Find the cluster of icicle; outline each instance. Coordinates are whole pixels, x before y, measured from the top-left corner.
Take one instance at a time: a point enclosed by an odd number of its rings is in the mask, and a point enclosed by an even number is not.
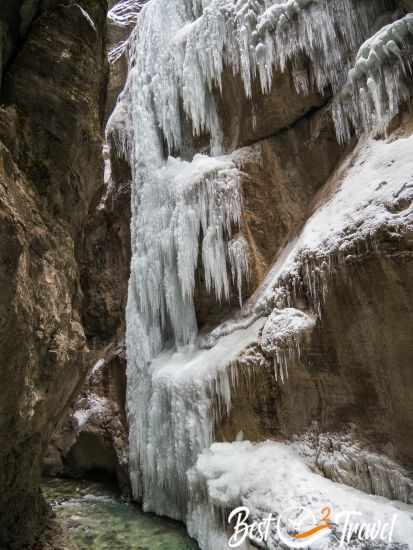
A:
[[[195,272],[202,268],[206,287],[221,300],[228,298],[232,284],[241,293],[241,285],[248,268],[248,251],[244,239],[236,237],[242,211],[239,172],[229,153],[222,150],[223,138],[215,100],[221,89],[224,69],[241,75],[246,95],[251,97],[253,80],[258,78],[263,94],[271,90],[274,71],[290,71],[298,92],[323,91],[328,87],[337,92],[344,86],[349,68],[349,53],[357,50],[368,37],[372,21],[394,3],[390,0],[202,0],[150,0],[137,17],[137,24],[128,42],[129,75],[125,89],[107,128],[130,163],[132,171],[132,259],[127,310],[128,404],[130,428],[130,460],[132,487],[135,498],[142,500],[144,509],[187,521],[193,534],[202,540],[202,548],[219,548],[211,543],[211,518],[201,502],[189,502],[187,474],[200,452],[212,442],[214,425],[211,409],[211,380],[187,384],[183,389],[176,380],[154,376],[154,360],[169,345],[179,348],[196,345],[197,327],[194,306]],[[190,134],[210,136],[209,154],[193,154]],[[230,403],[231,374],[228,368],[228,376],[216,385],[226,404]],[[114,13],[121,25],[125,14],[120,8]],[[137,3],[128,1],[120,3],[133,10]]]
[[[300,359],[301,355],[301,343],[306,333],[310,332],[314,328],[316,323],[315,318],[308,314],[291,307],[278,310],[276,307],[268,318],[263,328],[260,344],[263,351],[273,357],[274,371],[276,380],[280,379],[282,383],[288,376],[288,365],[294,357]]]
[[[413,15],[411,13],[387,25],[366,41],[360,48],[355,61],[354,67],[348,72],[348,79],[343,89],[334,102],[334,115],[338,138],[342,142],[349,141],[354,130],[357,132],[376,129],[380,131],[384,130],[395,116],[399,113],[400,107],[411,99],[411,85],[409,90],[408,80],[412,78],[413,54]]]
[[[253,80],[258,78],[263,94],[268,93],[271,89],[274,72],[290,70],[297,92],[324,91],[329,87],[336,93],[344,86],[349,66],[349,54],[358,48],[368,36],[373,21],[388,8],[394,7],[392,0],[377,0],[373,2],[348,0],[297,0],[265,2],[261,0],[172,0],[165,2],[156,0],[144,10],[145,14],[131,37],[129,54],[132,66],[139,55],[138,49],[144,46],[146,54],[145,75],[149,77],[153,96],[156,100],[154,106],[159,124],[170,148],[179,150],[183,140],[181,118],[182,110],[191,121],[194,134],[210,133],[215,151],[220,145],[220,130],[213,89],[222,90],[222,75],[226,65],[235,74],[241,75],[246,95],[251,98]],[[151,18],[149,27],[143,28]]]

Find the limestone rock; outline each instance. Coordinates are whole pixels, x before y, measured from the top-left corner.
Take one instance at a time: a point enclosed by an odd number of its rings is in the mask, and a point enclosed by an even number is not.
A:
[[[102,92],[107,74],[104,46],[106,2],[82,0],[78,2],[62,2],[41,14],[29,29],[24,44],[16,42],[17,52],[3,79],[2,101],[5,106],[0,112],[0,171],[1,267],[0,408],[0,436],[2,443],[0,451],[0,511],[1,515],[0,546],[7,549],[29,548],[47,521],[48,510],[41,496],[39,486],[42,453],[55,427],[79,390],[93,361],[85,334],[81,312],[82,296],[78,252],[84,225],[92,199],[103,184],[103,165],[101,155],[103,108]],[[13,11],[19,3],[6,3]]]
[[[248,242],[250,254],[250,280],[244,284],[244,300],[248,298],[260,285],[279,252],[295,234],[304,222],[311,210],[311,204],[317,192],[325,183],[346,149],[337,145],[330,109],[323,108],[305,117],[290,128],[279,133],[274,137],[262,140],[236,151],[232,155],[242,174],[243,217],[240,231]],[[205,330],[221,321],[239,306],[238,295],[234,290],[229,304],[217,302],[213,295],[207,293],[199,269],[195,300],[199,326]]]
[[[356,428],[357,436],[372,453],[395,462],[389,471],[406,469],[404,488],[397,497],[409,502],[411,477],[408,473],[413,457],[413,448],[409,434],[413,428],[412,403],[409,389],[413,383],[411,365],[412,358],[411,331],[413,324],[413,306],[411,293],[412,265],[411,198],[409,201],[409,184],[405,183],[388,206],[390,215],[387,221],[369,223],[368,214],[362,210],[369,231],[360,234],[360,224],[350,217],[340,237],[330,251],[330,268],[323,256],[302,257],[291,277],[287,276],[284,289],[289,297],[284,306],[288,303],[304,311],[311,309],[319,316],[316,325],[301,346],[301,356],[291,356],[288,366],[288,381],[283,383],[274,376],[272,362],[259,344],[240,363],[239,385],[233,389],[232,411],[217,426],[219,437],[225,440],[234,440],[241,429],[246,439],[260,441],[267,438],[290,439],[310,431],[315,422],[319,434],[331,432],[344,435],[352,425]],[[317,209],[334,197],[337,185],[346,176],[339,172],[334,174],[314,204]],[[377,487],[368,485],[365,476],[351,478],[349,473],[342,472],[343,482],[380,495]],[[377,458],[371,460],[359,452],[351,452],[355,466],[362,472],[377,465]],[[407,116],[388,142],[412,135],[411,116]],[[397,474],[385,483],[387,498],[394,498]],[[320,465],[324,474],[337,480],[339,475],[335,468],[331,469]],[[356,152],[347,166],[358,166],[363,162]],[[387,165],[398,170],[395,160]],[[317,306],[317,293],[321,301]],[[281,302],[286,298],[281,293]]]
[[[123,345],[121,344],[107,352],[106,356],[98,361],[90,372],[87,383],[83,386],[80,395],[72,407],[69,414],[53,437],[44,460],[45,471],[50,475],[63,475],[73,477],[101,476],[105,479],[115,478],[126,496],[129,492],[128,467],[128,435],[125,408],[126,382],[126,363]]]

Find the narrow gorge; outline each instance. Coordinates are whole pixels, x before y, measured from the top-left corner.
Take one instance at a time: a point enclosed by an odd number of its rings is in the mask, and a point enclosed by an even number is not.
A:
[[[413,112],[413,2],[402,0],[0,0],[0,439],[0,550],[98,550],[179,549],[223,550],[227,548],[393,550],[413,550]]]

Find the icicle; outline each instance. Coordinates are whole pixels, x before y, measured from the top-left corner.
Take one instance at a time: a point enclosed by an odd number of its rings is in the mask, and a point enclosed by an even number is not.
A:
[[[139,14],[143,6],[146,2],[146,0],[121,0],[112,7],[112,8],[108,13],[108,18],[115,24],[121,27],[125,27],[136,24]]]
[[[274,372],[276,381],[280,378],[282,385],[288,378],[288,366],[291,361],[301,357],[301,348],[300,344],[305,333],[311,332],[314,327],[316,322],[314,317],[297,309],[291,308],[285,308],[283,309],[275,309],[268,318],[263,329],[260,342],[260,346],[265,353],[273,357]]]
[[[412,94],[411,86],[409,87],[407,80],[411,78],[411,73],[413,62],[412,48],[413,44],[413,13],[387,25],[372,37],[367,40],[360,48],[353,68],[349,71],[347,81],[341,92],[335,101],[333,111],[338,139],[343,143],[350,140],[353,128],[358,134],[365,130],[369,131],[376,129],[381,131],[386,129],[391,120],[399,113],[401,106],[409,100]]]

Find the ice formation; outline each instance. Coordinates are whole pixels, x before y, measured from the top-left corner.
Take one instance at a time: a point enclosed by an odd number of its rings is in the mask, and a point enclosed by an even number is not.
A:
[[[371,541],[371,546],[357,539],[357,531],[348,542],[346,535],[341,545],[341,538],[349,532],[344,532],[346,512],[353,511],[360,514],[351,520],[367,524],[390,523],[396,517],[392,540],[395,548],[399,544],[409,549],[413,540],[413,531],[412,508],[396,501],[390,501],[383,498],[369,495],[355,489],[338,484],[314,473],[291,445],[269,441],[255,445],[247,441],[229,443],[216,443],[201,454],[190,475],[192,485],[203,485],[211,502],[218,508],[231,510],[239,506],[247,506],[253,519],[262,520],[271,512],[276,520],[280,514],[285,517],[289,510],[296,511],[302,510],[307,514],[311,512],[318,521],[322,509],[327,505],[331,507],[335,526],[330,535],[311,544],[311,548],[319,550],[328,550],[339,548],[360,550],[364,548],[389,548],[388,541],[382,545],[379,539]],[[275,521],[265,547],[270,550],[280,548],[280,540]]]
[[[139,13],[146,0],[124,0],[115,4],[109,12],[108,16],[113,22],[119,26],[128,26],[136,23]]]
[[[131,72],[127,96],[131,97],[132,90],[139,82],[145,90],[148,102],[152,97],[157,122],[170,149],[179,149],[182,143],[182,110],[189,117],[195,134],[208,132],[216,149],[220,144],[220,128],[212,89],[222,89],[222,76],[225,66],[240,74],[248,97],[252,95],[252,81],[259,78],[263,94],[270,91],[274,71],[290,70],[298,92],[306,93],[312,90],[324,91],[330,85],[335,91],[343,86],[349,66],[348,54],[359,47],[368,37],[372,22],[394,3],[388,0],[354,2],[350,0],[297,0],[265,2],[254,0],[209,0],[205,1],[179,0],[154,0],[144,7],[129,44]],[[308,62],[302,70],[303,57]]]
[[[242,351],[257,340],[259,332],[263,325],[263,320],[258,320],[247,328],[237,330],[224,336],[210,349],[201,350],[194,346],[187,346],[178,350],[171,349],[163,351],[152,361],[149,372],[133,373],[129,373],[129,406],[130,420],[135,423],[131,428],[131,457],[135,462],[131,465],[134,494],[143,498],[144,509],[191,522],[195,534],[197,528],[196,517],[196,505],[188,497],[187,474],[189,466],[194,464],[199,453],[213,442],[214,401],[219,400],[221,409],[229,410],[231,403],[231,385],[235,382],[228,374],[228,366],[235,362]],[[208,516],[208,510],[202,510],[206,520]]]
[[[147,0],[121,0],[113,6],[111,10],[108,13],[108,19],[114,26],[123,29],[128,27],[132,27],[136,24],[140,11]],[[108,53],[110,63],[115,63],[121,56],[125,54],[129,44],[129,39],[128,37],[113,46]]]
[[[317,470],[330,480],[359,489],[367,493],[385,497],[391,500],[397,500],[413,505],[413,482],[410,478],[407,470],[387,456],[373,451],[364,443],[358,439],[357,434],[350,431],[343,433],[320,433],[314,425],[314,429],[307,431],[304,436],[294,440],[293,447],[309,466],[312,470]]]
[[[215,100],[221,90],[224,69],[240,74],[246,95],[251,98],[253,80],[258,79],[263,93],[270,92],[274,71],[290,71],[298,93],[341,89],[345,84],[352,55],[368,37],[371,26],[377,15],[394,6],[391,0],[273,0],[152,0],[139,11],[141,3],[127,0],[113,9],[110,15],[117,25],[127,25],[136,17],[137,24],[129,40],[119,47],[127,50],[129,71],[127,83],[107,127],[122,154],[128,158],[132,172],[132,258],[127,310],[128,404],[130,430],[130,464],[133,493],[143,503],[144,509],[187,521],[190,532],[200,540],[203,548],[219,548],[213,514],[194,488],[188,486],[187,474],[201,452],[213,442],[215,414],[213,403],[220,403],[219,408],[230,410],[234,371],[231,367],[245,348],[257,341],[263,324],[257,317],[272,312],[259,304],[251,315],[220,328],[200,345],[193,302],[196,270],[201,268],[207,289],[223,301],[236,289],[241,301],[243,280],[248,276],[248,246],[238,230],[241,222],[242,206],[240,170],[230,151],[223,151],[223,135]],[[308,223],[302,235],[291,247],[295,255],[309,231],[315,230],[326,237],[316,223],[327,223],[322,213],[317,221]],[[209,149],[195,155],[189,134],[210,137]],[[277,277],[286,272],[284,264],[277,267]],[[293,252],[289,250],[283,261],[291,260]],[[307,317],[304,324],[307,329],[313,318]],[[343,217],[343,204],[336,205]],[[273,292],[273,281],[267,287]]]
[[[357,55],[354,66],[349,72],[347,81],[342,91],[335,102],[334,113],[338,137],[343,143],[350,140],[353,128],[357,131],[377,129],[383,130],[400,110],[401,106],[409,101],[412,95],[412,90],[407,81],[412,78],[413,57],[412,53],[413,41],[413,13],[409,14],[387,25],[362,45]]]
[[[285,377],[288,377],[288,363],[292,356],[296,356],[300,357],[300,345],[305,334],[313,329],[316,323],[315,318],[308,314],[294,308],[284,308],[280,310],[276,308],[267,319],[262,332],[260,343],[262,350],[273,357],[275,374],[277,381],[279,376],[283,383]]]

